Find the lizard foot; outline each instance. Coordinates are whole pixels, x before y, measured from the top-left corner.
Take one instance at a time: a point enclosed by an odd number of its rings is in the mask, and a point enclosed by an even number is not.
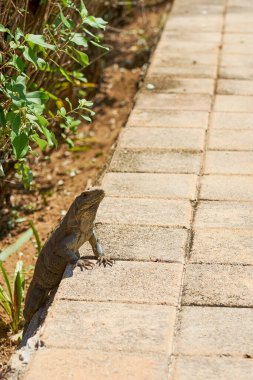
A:
[[[86,259],[84,259],[80,258],[80,260],[79,258],[75,265],[79,267],[83,272],[83,269],[90,270],[92,270],[94,266],[94,263]]]
[[[114,263],[114,260],[109,259],[103,256],[102,256],[98,258],[97,263],[100,267],[102,264],[105,268],[107,265],[111,267]]]

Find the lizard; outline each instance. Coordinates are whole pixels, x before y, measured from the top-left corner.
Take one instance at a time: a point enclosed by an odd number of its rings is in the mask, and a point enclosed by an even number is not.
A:
[[[93,188],[83,192],[78,196],[74,200],[66,214],[48,238],[38,256],[34,271],[33,277],[27,292],[23,314],[25,321],[25,330],[35,313],[46,301],[50,292],[58,286],[61,280],[67,264],[73,264],[83,269],[92,269],[94,264],[88,260],[81,258],[78,249],[88,240],[99,265],[113,265],[113,261],[105,257],[103,249],[98,239],[94,230],[94,222],[99,205],[105,195],[104,190],[97,188]]]

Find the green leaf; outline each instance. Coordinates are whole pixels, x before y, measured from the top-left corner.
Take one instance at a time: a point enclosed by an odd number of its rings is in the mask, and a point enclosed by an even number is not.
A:
[[[72,80],[66,71],[61,67],[60,66],[59,70],[64,77],[70,82],[72,83],[73,81]]]
[[[64,15],[61,8],[59,4],[58,5],[60,12],[60,18],[61,20],[64,25],[65,26],[69,29],[71,29],[71,25],[67,19]]]
[[[24,33],[22,31],[18,26],[15,32],[15,38],[17,41],[22,37],[24,37]]]
[[[44,48],[46,48],[52,50],[56,50],[56,46],[49,44],[45,42],[44,37],[43,35],[31,34],[27,34],[25,38],[26,40],[27,41],[32,43],[36,45],[38,45]]]
[[[31,62],[37,69],[38,61],[37,55],[36,55],[31,47],[25,47],[22,51],[23,55],[27,61]]]
[[[83,2],[83,0],[80,0],[80,14],[83,19],[87,17],[88,16],[88,12]]]
[[[78,33],[71,33],[71,36],[70,41],[77,45],[83,46],[83,47],[87,48],[88,46],[88,40],[82,35],[84,34]]]
[[[90,43],[95,46],[103,49],[107,51],[110,51],[110,48],[102,45],[92,40],[90,40]]]
[[[0,24],[0,32],[5,33],[7,33],[12,36],[12,33],[9,31],[11,30],[5,27],[3,26],[5,25]]]
[[[83,22],[94,28],[101,29],[103,29],[104,30],[107,24],[108,23],[101,18],[97,18],[93,16],[90,16],[83,20]]]
[[[72,48],[72,50],[78,62],[83,66],[88,66],[89,64],[89,59],[88,55],[74,48]]]
[[[5,126],[6,124],[6,120],[3,108],[2,107],[1,105],[0,107],[0,126]]]
[[[34,142],[36,142],[42,152],[43,151],[45,150],[47,146],[47,142],[45,140],[41,139],[37,133],[32,134],[30,137]]]
[[[11,245],[10,245],[5,249],[1,251],[0,256],[0,261],[4,261],[11,255],[18,251],[32,236],[32,229],[28,229],[28,230],[21,234],[16,241],[16,242]]]
[[[15,157],[18,160],[26,155],[28,151],[29,147],[29,141],[28,137],[26,133],[20,133],[19,135],[13,134],[14,135],[11,142],[12,142],[13,150]]]
[[[21,126],[21,118],[19,114],[18,113],[10,112],[9,112],[6,117],[7,122],[9,123],[12,130],[15,134],[15,135],[19,134],[19,130]]]
[[[58,142],[53,132],[49,131],[45,126],[41,126],[41,131],[47,139],[49,147],[53,147],[53,146],[57,147],[58,146]]]
[[[14,54],[12,58],[12,64],[18,71],[23,72],[25,67],[25,65],[21,58],[18,55]]]

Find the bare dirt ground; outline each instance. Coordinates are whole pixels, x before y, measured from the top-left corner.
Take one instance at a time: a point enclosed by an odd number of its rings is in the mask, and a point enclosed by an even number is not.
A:
[[[125,124],[133,105],[133,101],[140,82],[145,72],[149,58],[159,36],[169,2],[158,5],[139,9],[128,16],[120,26],[108,28],[105,42],[112,47],[110,54],[106,59],[104,68],[101,75],[102,79],[94,99],[96,116],[92,125],[82,125],[74,139],[75,147],[70,150],[63,145],[56,151],[33,162],[33,169],[36,182],[36,186],[31,193],[17,192],[11,196],[12,210],[4,210],[6,221],[6,228],[0,232],[0,251],[16,241],[20,233],[29,229],[28,220],[32,220],[39,233],[40,239],[44,242],[50,232],[64,214],[76,195],[85,189],[87,185],[95,184],[97,179],[105,167],[113,152],[115,142],[121,129]],[[33,276],[30,266],[34,266],[36,259],[35,241],[31,239],[20,251],[10,256],[4,265],[8,273],[12,273],[19,258],[23,260],[26,276],[26,287]],[[9,335],[8,320],[0,312],[0,368],[5,366],[11,354],[15,350],[16,344],[10,342]],[[27,219],[18,224],[17,219]]]

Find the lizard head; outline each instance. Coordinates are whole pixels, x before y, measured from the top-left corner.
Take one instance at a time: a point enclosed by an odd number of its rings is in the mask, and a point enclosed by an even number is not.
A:
[[[92,188],[88,190],[83,192],[77,197],[75,201],[76,209],[76,213],[80,215],[85,211],[87,211],[90,209],[96,208],[97,209],[100,203],[104,197],[105,195],[104,190],[103,190],[99,188]]]

